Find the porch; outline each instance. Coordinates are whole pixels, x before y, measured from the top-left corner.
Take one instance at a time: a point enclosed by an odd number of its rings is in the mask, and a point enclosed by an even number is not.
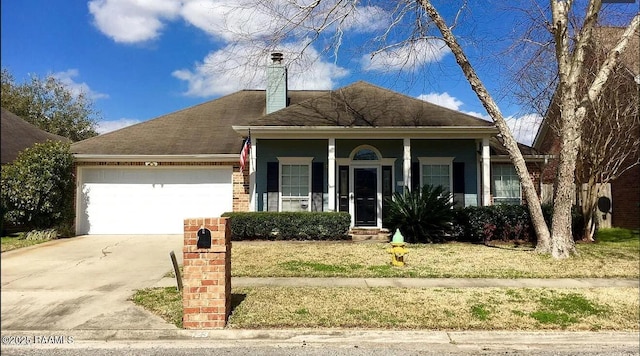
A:
[[[416,188],[425,184],[442,185],[453,192],[455,203],[461,206],[490,205],[490,170],[489,137],[466,137],[445,139],[434,137],[401,138],[397,137],[368,139],[350,138],[275,139],[252,136],[252,147],[249,164],[250,211],[340,211],[349,212],[352,218],[353,236],[367,240],[377,239],[379,234],[386,235],[382,223],[387,211],[387,201],[394,193]]]

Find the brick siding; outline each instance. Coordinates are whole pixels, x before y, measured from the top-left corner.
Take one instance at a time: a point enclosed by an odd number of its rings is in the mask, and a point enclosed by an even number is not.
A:
[[[611,182],[612,198],[612,226],[619,227],[631,229],[640,229],[640,166],[636,166],[629,170],[617,179]]]
[[[216,329],[225,327],[231,310],[231,255],[230,228],[226,218],[193,218],[184,220],[183,273],[183,328],[188,329]],[[211,233],[211,248],[197,248],[198,232],[199,228],[207,228]]]

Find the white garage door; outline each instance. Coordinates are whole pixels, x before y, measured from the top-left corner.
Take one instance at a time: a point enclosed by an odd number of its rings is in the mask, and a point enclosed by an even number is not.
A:
[[[232,167],[183,168],[162,168],[147,167],[143,168],[79,168],[79,178],[81,182],[77,207],[77,234],[183,234],[183,219],[198,217],[215,217],[232,210],[233,203],[232,174]]]

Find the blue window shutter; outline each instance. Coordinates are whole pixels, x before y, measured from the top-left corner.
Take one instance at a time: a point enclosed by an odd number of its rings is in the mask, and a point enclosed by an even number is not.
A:
[[[279,162],[267,162],[267,192],[278,192],[279,188]]]
[[[465,194],[465,166],[464,162],[453,162],[453,193],[460,193]]]
[[[311,211],[323,211],[323,201],[324,179],[324,162],[312,162],[312,202]]]
[[[279,197],[279,162],[267,162],[267,202],[264,202],[267,211],[278,211]]]
[[[419,162],[412,162],[411,167],[411,191],[415,191],[420,189],[421,171]]]

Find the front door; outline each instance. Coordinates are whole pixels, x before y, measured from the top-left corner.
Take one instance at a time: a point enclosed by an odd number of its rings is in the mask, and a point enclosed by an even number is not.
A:
[[[378,176],[377,168],[354,168],[354,196],[355,222],[355,226],[377,226],[377,174]]]

